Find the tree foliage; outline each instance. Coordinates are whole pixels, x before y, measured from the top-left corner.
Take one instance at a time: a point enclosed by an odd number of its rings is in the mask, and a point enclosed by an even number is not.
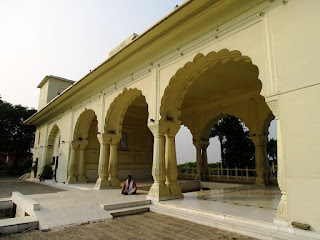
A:
[[[275,139],[269,139],[267,145],[267,151],[269,160],[273,161],[274,164],[277,165],[277,140]]]
[[[30,153],[34,143],[34,139],[35,127],[33,126],[24,125],[24,121],[34,114],[37,111],[34,109],[30,109],[26,107],[19,105],[14,105],[2,100],[1,95],[0,97],[0,152],[4,152],[13,155],[14,159],[13,165],[17,166],[19,162],[25,154]]]
[[[236,167],[241,168],[254,168],[255,164],[254,158],[255,156],[255,148],[253,143],[250,138],[248,129],[246,129],[244,125],[238,118],[231,116],[227,116],[219,121],[214,126],[211,131],[210,137],[214,137],[218,136],[221,146],[221,153],[222,165],[224,168],[228,166],[230,168]]]

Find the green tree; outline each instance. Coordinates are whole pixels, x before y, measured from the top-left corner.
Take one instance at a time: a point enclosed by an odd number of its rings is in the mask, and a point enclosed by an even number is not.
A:
[[[267,145],[267,152],[269,160],[275,165],[277,165],[277,140],[272,138],[273,139],[269,139]]]
[[[34,139],[35,127],[33,126],[24,125],[24,121],[34,114],[37,111],[34,109],[30,109],[26,107],[19,105],[14,105],[2,100],[1,95],[0,97],[0,152],[5,152],[13,155],[14,159],[13,165],[16,167],[21,160],[27,153],[31,153],[32,148],[34,143]]]
[[[246,168],[244,167],[254,168],[255,164],[254,158],[255,154],[255,148],[253,143],[249,135],[249,131],[245,127],[243,123],[237,118],[232,116],[227,116],[219,121],[214,126],[211,131],[210,137],[218,136],[221,146],[221,153],[222,165],[224,168],[228,166],[228,167],[233,168],[231,167]]]

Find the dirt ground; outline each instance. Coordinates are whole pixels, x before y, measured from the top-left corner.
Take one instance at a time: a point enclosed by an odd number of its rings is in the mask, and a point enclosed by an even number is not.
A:
[[[61,191],[65,191],[60,189],[36,183],[28,182],[24,180],[19,180],[18,178],[6,177],[1,177],[0,180],[0,198],[7,198],[12,196],[12,192],[17,191],[25,195],[37,194],[46,193],[55,193]]]
[[[207,240],[226,239],[235,240],[254,239],[248,237],[225,231],[201,225],[155,213],[148,212],[143,214],[115,218],[109,221],[70,227],[60,230],[44,232],[38,230],[10,235],[2,238],[4,240],[31,240],[46,239],[50,240],[79,239],[85,239],[96,240],[100,239],[107,240],[117,240],[121,239],[132,240],[181,240],[192,240],[196,239]]]

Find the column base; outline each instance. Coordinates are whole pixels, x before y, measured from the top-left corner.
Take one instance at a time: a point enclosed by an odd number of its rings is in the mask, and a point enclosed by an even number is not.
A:
[[[266,186],[266,180],[263,178],[259,178],[257,177],[255,181],[255,185]]]
[[[285,222],[288,218],[287,213],[287,206],[286,195],[282,195],[277,209],[277,218],[280,219],[284,220]]]
[[[170,196],[175,197],[180,197],[182,198],[183,196],[182,191],[179,184],[178,185],[177,181],[173,181],[166,183],[166,185],[169,189],[170,193]]]
[[[98,178],[95,184],[94,188],[95,190],[99,190],[101,189],[110,187],[110,185],[109,181],[105,178]]]
[[[84,177],[86,176],[80,175],[78,177],[78,182],[87,183],[87,179]]]
[[[153,184],[150,189],[148,193],[147,198],[153,200],[158,201],[163,200],[167,200],[172,197],[171,196],[169,188],[163,183],[153,183]]]
[[[76,183],[77,181],[75,176],[68,176],[68,178],[66,182],[68,184]]]
[[[121,184],[117,177],[109,177],[109,179],[108,179],[110,183],[111,187],[121,187]]]

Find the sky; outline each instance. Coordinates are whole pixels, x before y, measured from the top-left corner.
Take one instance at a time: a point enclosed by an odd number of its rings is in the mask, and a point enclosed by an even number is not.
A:
[[[156,22],[182,2],[181,0],[76,0],[0,0],[0,95],[2,99],[14,104],[19,104],[37,109],[39,94],[37,86],[46,75],[54,75],[77,81],[101,63],[107,59],[109,51],[115,47],[133,33],[140,34]],[[195,148],[192,144],[192,137],[188,129],[182,127],[176,138],[178,163],[195,161]],[[208,152],[209,162],[216,162],[220,159],[219,144],[218,139],[212,139]],[[271,135],[276,139],[276,128],[272,122]]]

